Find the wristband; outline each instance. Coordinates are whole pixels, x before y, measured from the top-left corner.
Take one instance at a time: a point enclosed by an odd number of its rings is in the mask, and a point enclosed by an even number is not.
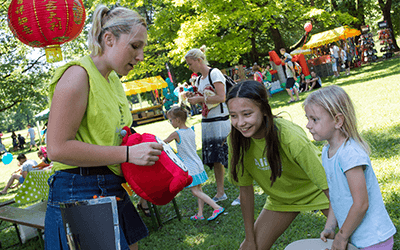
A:
[[[126,162],[129,162],[129,146],[126,146],[127,150],[126,158]]]

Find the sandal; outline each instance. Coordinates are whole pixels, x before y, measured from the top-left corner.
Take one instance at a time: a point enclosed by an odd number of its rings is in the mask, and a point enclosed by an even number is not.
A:
[[[196,214],[195,215],[190,217],[190,219],[196,221],[200,220],[204,220],[205,219],[204,216],[197,217],[199,216]]]
[[[296,101],[297,100],[292,99],[294,100],[289,100],[287,103],[289,104]]]
[[[138,209],[142,211],[145,215],[147,217],[151,217],[150,210],[149,208],[145,208],[139,203],[137,206]]]
[[[206,220],[211,221],[217,218],[220,214],[224,212],[226,210],[222,207],[220,207],[220,208],[213,211],[213,215]]]

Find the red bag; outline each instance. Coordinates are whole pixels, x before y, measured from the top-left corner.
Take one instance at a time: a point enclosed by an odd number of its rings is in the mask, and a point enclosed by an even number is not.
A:
[[[172,148],[154,135],[145,133],[143,134],[136,133],[132,135],[128,127],[124,127],[124,130],[128,132],[125,136],[121,145],[126,146],[130,146],[146,142],[157,142],[163,144],[164,149],[159,157],[159,159],[153,166],[140,166],[130,163],[122,163],[121,166],[124,176],[130,186],[135,193],[146,200],[156,205],[164,205],[168,203],[185,187],[191,184],[193,180],[189,174],[187,169],[180,158],[175,154]]]

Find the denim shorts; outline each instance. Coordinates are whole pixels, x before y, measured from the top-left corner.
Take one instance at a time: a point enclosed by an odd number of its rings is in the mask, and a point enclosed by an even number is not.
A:
[[[59,205],[60,202],[69,202],[92,199],[94,195],[101,196],[115,196],[121,198],[117,203],[119,216],[120,236],[121,250],[129,250],[129,245],[133,244],[148,235],[148,230],[121,184],[127,181],[123,178],[113,174],[81,176],[80,175],[61,171],[57,171],[48,179],[49,189],[49,195],[45,221],[45,250],[54,250],[69,249],[66,237]]]

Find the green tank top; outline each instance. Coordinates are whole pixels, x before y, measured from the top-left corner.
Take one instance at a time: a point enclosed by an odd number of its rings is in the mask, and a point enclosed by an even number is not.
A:
[[[86,56],[79,60],[70,62],[56,70],[53,78],[50,83],[49,92],[50,103],[51,103],[55,88],[59,80],[65,71],[71,66],[78,65],[84,68],[87,72],[89,79],[89,93],[87,107],[76,135],[75,139],[87,143],[106,146],[119,146],[122,142],[121,130],[125,126],[131,127],[132,122],[132,118],[127,99],[122,85],[117,74],[113,71],[109,74],[108,82],[97,69],[90,56]],[[52,170],[56,171],[65,169],[76,168],[77,166],[68,165],[53,161],[53,166]],[[117,175],[122,176],[120,164],[116,164],[107,166]]]

